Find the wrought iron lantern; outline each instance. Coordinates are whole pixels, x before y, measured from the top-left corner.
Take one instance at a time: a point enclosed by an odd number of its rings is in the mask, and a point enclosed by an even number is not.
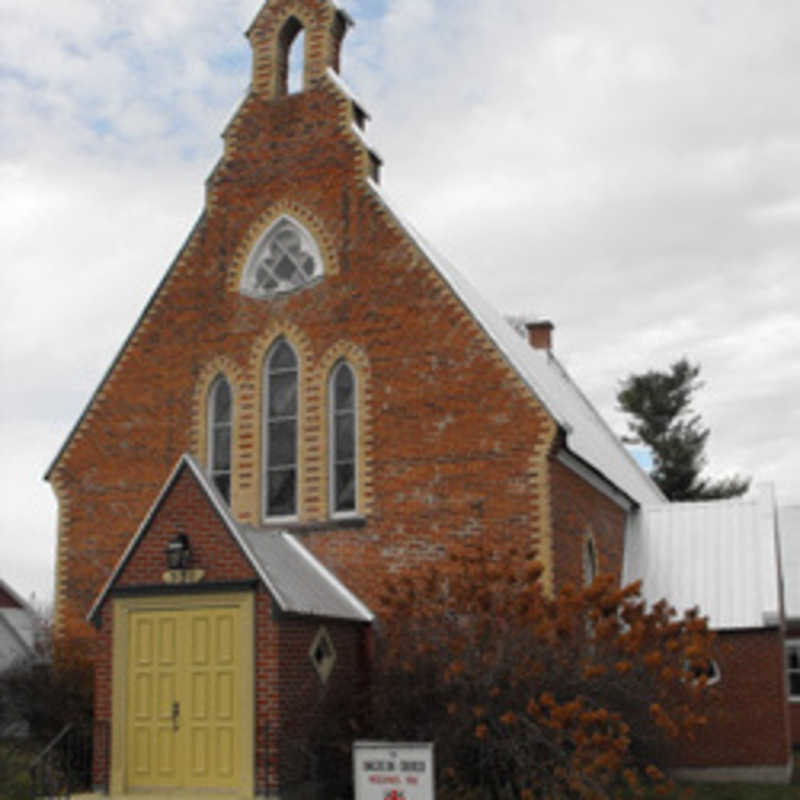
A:
[[[189,540],[187,534],[179,533],[168,543],[165,551],[168,569],[171,570],[186,570],[189,565],[191,552]]]

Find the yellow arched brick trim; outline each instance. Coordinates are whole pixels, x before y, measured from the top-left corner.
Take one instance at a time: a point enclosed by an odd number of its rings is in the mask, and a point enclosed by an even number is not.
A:
[[[544,428],[537,440],[537,450],[531,458],[529,472],[531,487],[532,518],[533,526],[532,537],[537,559],[543,567],[542,580],[546,595],[553,596],[555,590],[553,537],[551,503],[552,486],[549,455],[558,430],[556,423],[550,418],[543,414]]]
[[[238,292],[241,284],[244,270],[251,253],[266,231],[282,216],[290,217],[305,228],[315,240],[323,260],[323,277],[338,274],[339,268],[337,253],[333,237],[328,232],[317,216],[295,201],[284,199],[272,204],[260,214],[250,226],[234,254],[228,273],[227,290],[233,292]]]
[[[208,402],[210,390],[218,377],[223,377],[227,380],[232,392],[232,416],[231,467],[231,508],[235,517],[240,504],[240,491],[239,484],[240,468],[239,449],[240,439],[242,387],[245,380],[241,368],[228,358],[223,356],[217,356],[203,366],[196,381],[192,402],[192,421],[190,435],[190,451],[195,458],[206,470],[208,466]]]
[[[304,87],[308,87],[311,81],[323,74],[328,64],[332,62],[333,27],[336,10],[332,4],[326,2],[324,9],[309,10],[309,3],[302,0],[291,0],[282,4],[273,2],[266,4],[250,32],[249,36],[253,50],[253,88],[255,92],[273,98],[278,97],[278,80],[279,34],[291,17],[295,17],[302,25],[305,32],[304,76]]]
[[[264,406],[263,377],[266,357],[277,339],[283,338],[292,346],[297,356],[299,369],[298,382],[298,521],[310,520],[308,507],[309,487],[309,476],[313,474],[313,464],[318,463],[319,433],[311,421],[319,414],[320,399],[313,376],[314,370],[314,357],[310,340],[300,328],[287,321],[274,321],[256,340],[251,350],[247,380],[243,394],[243,410],[241,427],[242,447],[241,516],[256,524],[263,523],[263,486],[264,482],[263,433]]]
[[[68,577],[67,572],[66,556],[69,550],[68,532],[70,517],[70,502],[64,481],[60,471],[56,471],[50,478],[50,483],[55,495],[58,509],[57,516],[57,537],[55,575],[53,621],[54,632],[57,638],[64,633],[66,620],[67,590]]]
[[[342,341],[329,348],[320,361],[317,372],[318,390],[323,400],[318,427],[321,434],[321,462],[319,491],[320,501],[319,515],[326,518],[331,516],[329,473],[329,409],[330,405],[329,380],[334,367],[341,361],[346,361],[355,372],[357,388],[357,512],[360,516],[370,514],[373,498],[372,452],[373,448],[371,375],[370,362],[365,352],[353,343]]]

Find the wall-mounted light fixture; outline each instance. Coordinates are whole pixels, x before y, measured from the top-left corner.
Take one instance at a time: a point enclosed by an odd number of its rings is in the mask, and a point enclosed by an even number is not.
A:
[[[189,567],[191,552],[189,540],[187,534],[179,533],[174,536],[167,546],[165,551],[168,570],[185,570]]]

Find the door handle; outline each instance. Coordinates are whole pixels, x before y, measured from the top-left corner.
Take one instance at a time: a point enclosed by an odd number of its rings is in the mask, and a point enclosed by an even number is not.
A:
[[[180,706],[176,700],[172,705],[172,716],[173,731],[176,732],[179,730],[179,722]]]

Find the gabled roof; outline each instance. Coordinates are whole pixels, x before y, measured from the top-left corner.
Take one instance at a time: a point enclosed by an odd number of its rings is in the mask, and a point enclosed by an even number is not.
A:
[[[778,513],[781,544],[782,569],[784,578],[785,596],[785,612],[787,619],[800,620],[800,506],[788,506],[780,508]]]
[[[39,618],[33,608],[4,580],[0,579],[0,589],[12,599],[17,605],[9,607],[0,607],[0,625],[11,639],[16,642],[20,650],[32,655],[35,651],[36,642],[39,631]]]
[[[178,462],[153,505],[123,554],[88,614],[88,620],[93,621],[138,544],[145,535],[152,521],[170,490],[185,469],[190,471],[232,537],[250,563],[281,611],[285,613],[332,618],[368,623],[374,620],[372,612],[351,592],[291,534],[285,531],[264,530],[240,525],[235,521],[225,501],[191,455],[185,454]]]
[[[771,485],[758,487],[757,493],[744,499],[663,504],[641,508],[639,523],[630,533],[626,542],[623,580],[626,584],[641,579],[644,599],[652,605],[664,598],[680,613],[696,606],[709,620],[710,627],[719,630],[772,627],[780,621],[779,557],[774,499]]]
[[[7,582],[0,578],[0,591],[8,595],[13,600],[17,607],[25,610],[35,615],[34,611],[26,600],[13,589]]]
[[[665,502],[664,496],[649,476],[642,470],[557,359],[550,352],[533,349],[471,284],[460,272],[434,250],[414,228],[395,209],[380,187],[370,179],[369,186],[400,226],[415,243],[468,311],[479,324],[550,415],[566,432],[568,450],[588,464],[629,497],[640,504]]]

